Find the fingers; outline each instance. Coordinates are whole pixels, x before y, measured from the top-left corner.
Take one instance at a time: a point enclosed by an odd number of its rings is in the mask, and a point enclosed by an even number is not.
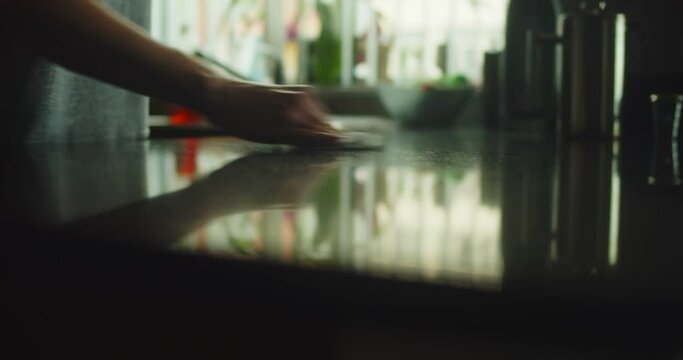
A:
[[[340,141],[340,137],[336,134],[299,131],[301,132],[292,132],[284,136],[282,139],[286,144],[303,147],[311,147],[330,146],[335,144]]]
[[[293,123],[297,125],[296,127],[307,130],[319,132],[338,133],[338,131],[331,126],[326,120],[325,114],[310,108],[301,108],[290,113]]]
[[[304,85],[269,85],[268,88],[272,90],[278,91],[297,92],[309,93],[311,92],[313,88],[312,86]]]
[[[313,131],[304,129],[289,129],[287,130],[276,130],[264,131],[256,135],[247,137],[248,140],[264,143],[273,144],[283,144],[306,147],[323,146],[330,146],[340,142],[340,135],[333,133]]]
[[[315,122],[325,123],[327,125],[324,120],[326,116],[326,110],[324,106],[316,97],[311,94],[312,87],[305,85],[293,85],[289,86],[271,86],[270,89],[277,93],[288,95],[292,97],[291,102],[297,105],[295,107],[300,107],[307,111],[315,119],[319,119]],[[332,127],[325,126],[329,129]]]
[[[340,138],[340,133],[326,121],[326,114],[322,105],[308,92],[312,89],[307,86],[264,86],[246,85],[231,94],[229,105],[219,106],[211,117],[213,122],[226,129],[231,131],[234,135],[252,141],[273,144],[287,144],[301,146],[316,146],[337,143]],[[239,118],[250,117],[254,121],[236,122],[227,120]]]
[[[303,94],[298,96],[298,97],[294,103],[294,109],[292,109],[292,114],[298,118],[294,120],[298,122],[304,127],[313,130],[335,133],[338,131],[332,127],[326,120],[327,115],[318,101],[314,98],[307,94]]]

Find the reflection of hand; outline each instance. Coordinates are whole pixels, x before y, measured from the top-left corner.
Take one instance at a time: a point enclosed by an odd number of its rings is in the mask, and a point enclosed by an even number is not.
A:
[[[325,171],[333,168],[338,164],[339,155],[320,153],[315,154],[293,153],[252,154],[234,161],[192,186],[190,191],[218,207],[228,206],[232,209],[238,208],[243,210],[277,206],[293,206],[303,201],[308,193]]]
[[[242,83],[221,79],[217,79],[211,84],[204,111],[210,122],[233,133],[235,136],[260,143],[276,143],[298,145],[319,145],[333,143],[338,139],[337,131],[325,121],[325,114],[317,100],[308,92],[308,88],[303,86],[267,86],[248,83]]]
[[[282,154],[259,154],[246,156],[232,162],[186,189],[154,198],[145,200],[87,219],[69,224],[65,230],[67,234],[82,237],[103,237],[136,243],[141,242],[169,245],[214,218],[230,214],[276,206],[291,206],[299,204],[324,171],[334,167],[339,158],[333,154],[322,154],[280,153]]]

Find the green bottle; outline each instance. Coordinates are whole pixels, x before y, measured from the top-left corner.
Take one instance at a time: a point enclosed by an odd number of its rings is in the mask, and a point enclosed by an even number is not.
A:
[[[314,46],[314,50],[312,62],[313,67],[314,83],[321,85],[339,85],[341,78],[341,43],[339,35],[337,20],[334,13],[338,10],[337,1],[328,2],[317,0],[317,8],[321,22],[321,32],[319,37]]]

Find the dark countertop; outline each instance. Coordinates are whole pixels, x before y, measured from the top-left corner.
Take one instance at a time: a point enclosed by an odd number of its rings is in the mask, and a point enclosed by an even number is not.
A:
[[[611,358],[640,351],[649,356],[667,356],[681,350],[681,332],[668,326],[680,324],[683,295],[682,198],[680,188],[648,185],[649,165],[621,158],[619,146],[608,142],[558,142],[475,131],[390,131],[384,151],[305,151],[253,145],[226,138],[153,140],[142,142],[6,148],[8,180],[4,187],[4,252],[10,317],[21,328],[43,327],[61,334],[53,341],[63,347],[76,337],[87,336],[93,349],[112,340],[83,332],[83,328],[132,329],[164,335],[134,337],[154,353],[161,348],[176,349],[165,341],[186,342],[194,355],[204,340],[240,329],[240,334],[268,334],[289,339],[292,321],[308,325],[307,335],[322,342],[308,348],[312,353],[354,358],[356,349],[413,339],[417,345],[439,343],[437,354],[456,354],[453,344],[473,358],[494,358],[501,353],[573,358]],[[186,329],[200,326],[202,336],[180,335],[176,328]],[[504,349],[487,357],[478,350],[493,347]],[[287,341],[286,350],[301,351],[303,347]],[[232,354],[249,353],[239,346]]]

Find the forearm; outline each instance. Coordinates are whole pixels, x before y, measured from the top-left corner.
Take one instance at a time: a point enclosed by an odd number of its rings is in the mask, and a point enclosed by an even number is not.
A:
[[[209,84],[218,76],[202,64],[178,51],[160,44],[151,39],[135,25],[111,13],[93,0],[6,0],[1,3],[9,16],[8,29],[27,44],[30,51],[35,51],[50,60],[71,70],[145,95],[157,97],[203,111]]]
[[[107,11],[95,0],[0,0],[0,11],[6,21],[0,23],[0,28],[14,36],[30,50],[41,54],[50,60],[74,71],[139,93],[164,99],[202,112],[211,123],[243,139],[259,142],[299,145],[316,145],[336,143],[339,139],[336,131],[325,122],[325,115],[318,103],[312,96],[299,88],[295,89],[267,86],[230,80],[215,73],[197,61],[177,51],[157,43],[134,25]]]

